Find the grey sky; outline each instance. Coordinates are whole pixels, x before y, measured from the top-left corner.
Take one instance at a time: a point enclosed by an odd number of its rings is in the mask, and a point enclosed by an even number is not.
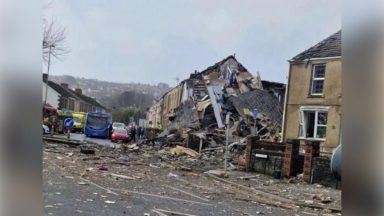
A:
[[[185,80],[194,70],[202,70],[231,54],[236,53],[236,58],[251,72],[259,72],[262,79],[285,82],[288,70],[288,59],[318,42],[341,28],[341,0],[335,0],[287,0],[273,1],[249,0],[236,1],[188,0],[55,0],[50,8],[45,10],[45,17],[56,21],[67,27],[68,35],[66,43],[71,52],[60,61],[54,60],[51,73],[57,75],[65,74],[110,81],[152,83],[163,82],[176,85],[175,76]]]

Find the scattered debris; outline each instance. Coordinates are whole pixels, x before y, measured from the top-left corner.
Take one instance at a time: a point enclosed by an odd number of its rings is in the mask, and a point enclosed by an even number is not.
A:
[[[117,174],[111,173],[109,174],[113,177],[116,177],[118,180],[118,178],[130,180],[134,180],[135,178],[124,175]]]
[[[167,185],[168,188],[175,190],[188,195],[201,200],[204,201],[208,202],[210,201],[206,199],[196,195],[182,190],[177,188],[173,187]]]
[[[95,154],[95,150],[92,148],[88,146],[81,146],[80,149],[80,153],[85,154]]]
[[[243,180],[248,180],[256,178],[259,178],[261,176],[259,175],[253,175],[249,176],[245,176],[239,177],[237,178]]]
[[[105,191],[104,195],[94,192],[91,198],[83,201],[94,202],[98,197],[103,201],[117,202],[115,197],[120,195],[139,196],[169,200],[177,202],[201,205],[215,206],[217,201],[226,200],[236,200],[240,202],[258,203],[262,205],[280,207],[287,211],[296,209],[300,206],[308,211],[322,211],[339,212],[340,198],[329,193],[329,189],[321,186],[304,184],[296,179],[292,182],[278,179],[274,180],[262,174],[252,175],[235,170],[239,162],[239,155],[243,154],[242,138],[232,138],[232,147],[230,151],[229,168],[226,176],[222,169],[224,152],[222,146],[211,147],[221,143],[225,135],[219,130],[203,133],[190,130],[179,129],[170,131],[182,139],[187,138],[190,133],[196,140],[198,150],[201,139],[202,146],[211,148],[211,150],[198,152],[193,148],[174,144],[170,144],[165,141],[157,142],[142,140],[137,151],[128,151],[124,154],[122,146],[117,146],[116,149],[106,148],[102,146],[92,146],[95,150],[95,155],[86,155],[72,149],[63,149],[60,154],[65,156],[60,159],[56,158],[59,153],[49,152],[45,155],[45,160],[54,161],[64,170],[72,170],[63,177],[70,179],[76,179],[79,185],[93,185]],[[163,181],[168,183],[159,187],[155,191],[137,183],[142,181],[146,184],[155,183]],[[255,210],[260,212],[246,210],[248,215],[267,214],[271,212]],[[156,208],[150,215],[173,215],[162,211]],[[181,152],[177,156],[170,153],[171,148]],[[207,176],[211,175],[217,177],[208,180]],[[73,152],[72,157],[67,157],[67,154]],[[201,175],[208,170],[216,170],[207,172],[207,175]],[[97,170],[108,171],[110,172],[96,172]],[[193,145],[195,140],[188,142]],[[81,176],[81,182],[76,175]],[[214,184],[207,185],[208,181]],[[169,181],[173,183],[168,185]]]
[[[106,164],[100,164],[102,165],[98,166],[98,169],[102,171],[108,171],[108,168]]]
[[[90,185],[86,182],[81,181],[77,183],[80,185]]]
[[[160,167],[155,165],[151,163],[148,165],[153,168],[160,168]]]
[[[170,178],[178,178],[179,176],[178,175],[173,173],[169,173],[167,176]]]
[[[168,214],[170,215],[186,216],[198,216],[196,215],[184,213],[173,211],[166,210],[157,208],[153,210],[155,210],[156,213],[156,211],[162,213],[163,213],[163,214],[164,215],[168,215]],[[166,214],[164,214],[164,213],[168,213]]]

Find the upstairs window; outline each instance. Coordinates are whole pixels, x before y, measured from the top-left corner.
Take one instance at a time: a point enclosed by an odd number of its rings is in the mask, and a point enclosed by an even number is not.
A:
[[[319,95],[319,96],[323,95],[324,86],[325,74],[325,64],[320,64],[322,65],[314,65],[313,67],[312,76],[311,91],[311,95]]]

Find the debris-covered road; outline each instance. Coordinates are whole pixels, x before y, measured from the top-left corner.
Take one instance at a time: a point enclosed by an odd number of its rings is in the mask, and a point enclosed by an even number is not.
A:
[[[50,142],[44,144],[44,210],[46,215],[209,215],[325,215],[329,214],[338,215],[330,210],[340,208],[340,191],[326,188],[321,188],[314,185],[305,186],[296,183],[280,182],[269,177],[252,173],[253,177],[246,179],[239,177],[252,175],[239,172],[231,172],[230,177],[225,180],[235,183],[232,185],[211,177],[202,171],[222,167],[221,158],[213,157],[209,160],[205,160],[185,155],[174,156],[162,151],[159,147],[142,145],[129,147],[126,152],[120,147],[113,148],[102,146],[90,146],[96,150],[94,154],[80,154],[80,147],[70,147],[64,144]],[[269,194],[295,200],[302,199],[314,203],[319,202],[326,209],[318,209],[302,207],[278,201],[271,196],[258,194],[264,190]],[[236,186],[236,184],[241,184],[249,189]]]

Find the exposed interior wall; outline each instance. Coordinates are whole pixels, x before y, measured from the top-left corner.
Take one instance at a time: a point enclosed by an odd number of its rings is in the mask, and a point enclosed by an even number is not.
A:
[[[149,109],[146,115],[146,118],[148,123],[148,127],[153,128],[157,128],[158,124],[161,123],[161,117],[162,113],[161,112],[161,108],[162,100],[160,100],[153,104]]]
[[[180,104],[183,89],[183,85],[178,85],[163,96],[162,107],[162,123],[163,127],[169,124],[169,117],[175,114],[175,110]]]

